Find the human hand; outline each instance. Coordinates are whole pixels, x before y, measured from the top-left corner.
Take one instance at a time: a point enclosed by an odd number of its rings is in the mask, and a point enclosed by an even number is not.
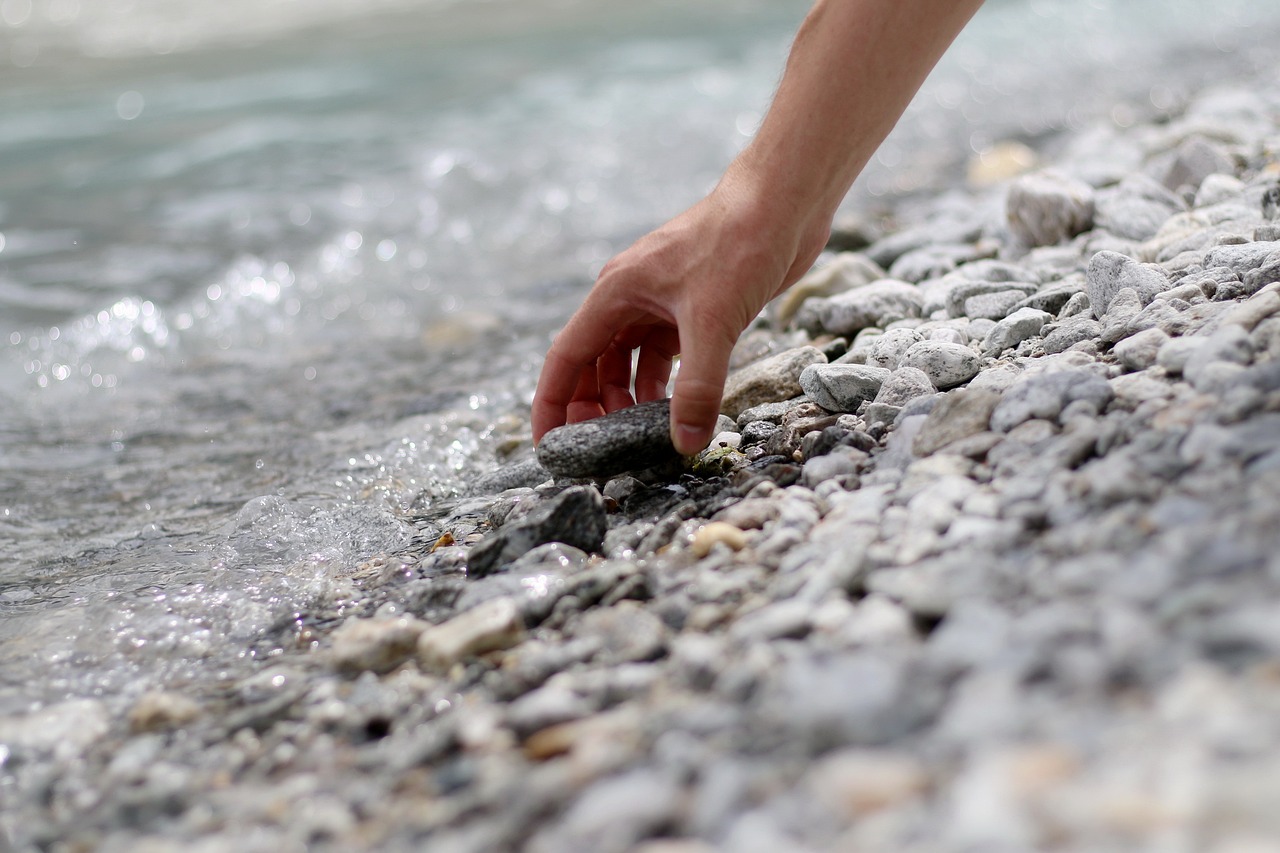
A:
[[[552,428],[665,396],[674,356],[682,356],[672,399],[671,432],[674,445],[682,454],[694,454],[709,443],[719,411],[731,351],[739,335],[772,298],[789,286],[809,268],[825,244],[830,217],[811,228],[797,211],[785,209],[755,190],[759,182],[731,170],[707,199],[646,236],[605,265],[587,298],[556,338],[547,355],[533,403],[532,421],[535,441]],[[640,350],[632,377],[632,352]]]

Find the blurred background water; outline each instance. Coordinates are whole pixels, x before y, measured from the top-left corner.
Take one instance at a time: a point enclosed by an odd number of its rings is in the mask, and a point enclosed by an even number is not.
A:
[[[608,256],[703,194],[758,124],[806,4],[800,0],[376,0],[0,0],[0,715],[75,696],[124,701],[149,687],[219,680],[274,652],[259,640],[321,599],[339,610],[361,561],[404,545],[412,531],[406,513],[457,493],[473,474],[494,465],[497,439],[520,432],[543,350]],[[867,212],[910,194],[930,194],[962,179],[964,164],[1001,139],[1049,147],[1058,135],[1099,120],[1121,123],[1175,109],[1200,86],[1252,71],[1280,36],[1280,8],[1243,0],[991,0],[938,68],[845,204]]]

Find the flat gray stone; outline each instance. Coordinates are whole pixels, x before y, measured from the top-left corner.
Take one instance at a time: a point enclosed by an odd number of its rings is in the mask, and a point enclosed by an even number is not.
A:
[[[605,477],[631,470],[640,470],[659,466],[677,459],[678,455],[670,438],[670,399],[664,399],[630,407],[587,421],[557,427],[544,435],[537,448],[537,459],[546,470],[559,477]]]
[[[883,382],[890,377],[892,371],[882,368],[850,364],[836,365],[816,364],[805,368],[800,377],[800,384],[809,398],[827,410],[835,412],[855,412],[861,404],[875,399]]]

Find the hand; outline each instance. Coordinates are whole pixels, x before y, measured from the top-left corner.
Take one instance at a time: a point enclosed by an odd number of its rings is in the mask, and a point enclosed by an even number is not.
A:
[[[535,442],[553,427],[594,417],[634,404],[664,398],[675,355],[682,356],[672,401],[672,439],[679,453],[694,454],[709,443],[719,411],[731,351],[738,337],[769,301],[807,271],[825,244],[830,218],[813,228],[802,226],[795,210],[773,204],[756,190],[760,182],[732,168],[712,193],[688,211],[643,238],[605,265],[587,298],[555,340],[548,353],[534,399],[532,417]],[[633,395],[632,352],[638,349]]]

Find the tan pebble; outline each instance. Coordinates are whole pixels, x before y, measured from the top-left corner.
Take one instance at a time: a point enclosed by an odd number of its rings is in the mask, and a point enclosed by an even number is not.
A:
[[[1026,145],[1015,141],[1001,141],[987,148],[969,162],[967,173],[967,179],[971,186],[986,187],[1025,173],[1036,165],[1037,160],[1036,153]]]
[[[927,789],[929,782],[926,772],[915,759],[909,756],[872,750],[852,749],[829,756],[814,771],[812,777],[818,796],[835,811],[854,816],[865,815],[901,804],[918,796]]]
[[[333,633],[330,659],[337,669],[353,674],[365,671],[380,673],[389,672],[409,658],[415,650],[419,636],[428,625],[410,615],[392,619],[348,619]]]
[[[200,706],[193,700],[177,693],[156,691],[142,695],[130,711],[128,717],[130,728],[134,733],[151,732],[179,728],[197,718],[200,712]]]
[[[417,652],[419,661],[427,668],[438,671],[448,671],[454,664],[487,652],[510,648],[524,639],[524,625],[518,606],[511,598],[504,597],[487,601],[445,622],[425,630],[418,639]]]
[[[430,550],[433,552],[441,548],[450,546],[455,544],[455,539],[451,533],[446,531],[438,538]]]
[[[717,543],[723,543],[733,550],[738,551],[745,547],[747,543],[746,534],[740,529],[730,524],[723,522],[710,522],[699,529],[694,535],[691,550],[695,557],[700,559],[708,555]]]
[[[1078,772],[1079,762],[1075,755],[1065,748],[1050,744],[1023,748],[1011,755],[1010,772],[1012,780],[1019,790],[1025,794],[1036,794],[1073,776]]]
[[[555,725],[539,730],[526,739],[523,745],[523,751],[526,757],[534,761],[543,761],[564,755],[571,750],[577,738],[578,728],[573,722]]]

